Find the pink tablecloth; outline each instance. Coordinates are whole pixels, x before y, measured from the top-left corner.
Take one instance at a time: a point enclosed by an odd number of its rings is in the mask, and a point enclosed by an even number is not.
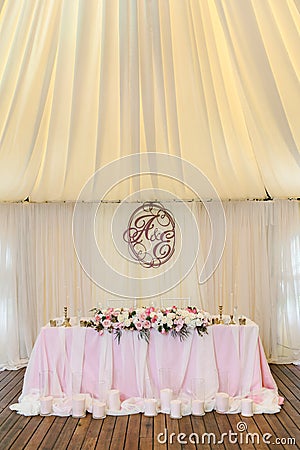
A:
[[[173,389],[187,396],[191,394],[192,378],[203,378],[205,382],[205,397],[208,402],[213,400],[216,393],[221,390],[228,392],[233,398],[237,397],[252,396],[260,406],[256,412],[279,412],[277,388],[266,360],[259,336],[258,326],[250,320],[246,326],[237,326],[216,325],[209,327],[208,334],[201,337],[194,331],[184,342],[169,335],[163,335],[152,329],[149,344],[138,336],[137,332],[123,332],[120,343],[115,340],[113,335],[108,333],[100,335],[93,329],[76,327],[68,328],[57,328],[43,327],[37,339],[25,375],[21,401],[33,392],[39,390],[39,374],[43,371],[52,371],[52,380],[51,393],[56,396],[63,395],[70,396],[72,392],[72,374],[78,373],[81,378],[81,392],[92,394],[97,382],[104,379],[108,389],[117,388],[121,394],[121,400],[151,396],[159,397],[159,391],[161,387],[160,369],[170,369]],[[265,393],[271,394],[271,407],[269,398],[265,404]]]

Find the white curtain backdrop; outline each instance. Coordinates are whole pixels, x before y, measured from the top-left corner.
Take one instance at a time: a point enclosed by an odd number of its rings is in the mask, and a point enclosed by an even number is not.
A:
[[[260,325],[260,332],[267,356],[271,362],[294,362],[300,359],[300,207],[298,201],[279,200],[272,202],[223,202],[227,223],[227,235],[223,258],[215,273],[207,283],[200,285],[198,281],[201,268],[211,240],[211,226],[204,207],[200,202],[186,203],[197,219],[201,244],[196,264],[187,277],[171,291],[148,300],[141,300],[143,285],[142,280],[136,296],[138,304],[153,303],[159,304],[165,298],[183,298],[213,313],[217,313],[219,302],[223,302],[225,313],[231,313],[234,306],[238,306],[238,312],[248,316]],[[36,204],[0,204],[0,368],[14,368],[26,363],[40,328],[52,318],[63,315],[63,306],[68,304],[71,316],[76,316],[80,308],[82,315],[89,315],[89,309],[99,304],[116,301],[117,297],[104,291],[91,282],[77,261],[72,238],[72,219],[74,203]],[[109,263],[117,266],[119,270],[130,276],[140,275],[141,268],[121,257],[114,247],[110,233],[112,217],[118,207],[118,204],[101,204],[97,229],[99,247],[109,259]],[[84,203],[80,205],[81,228],[81,244],[89,252],[85,230],[87,213],[92,204]],[[174,202],[172,208],[175,218],[184,213],[185,205]],[[124,208],[124,217],[138,205],[129,203]],[[121,299],[121,303],[128,305],[133,303],[133,299]],[[120,233],[125,230],[120,222]],[[94,254],[88,256],[93,260]]]

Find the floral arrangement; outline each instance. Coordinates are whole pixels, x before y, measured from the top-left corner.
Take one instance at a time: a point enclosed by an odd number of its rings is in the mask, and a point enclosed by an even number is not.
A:
[[[182,340],[188,337],[191,331],[196,330],[200,336],[207,332],[207,327],[210,323],[210,315],[194,306],[193,307],[179,308],[175,306],[164,309],[152,307],[130,308],[109,308],[103,311],[97,308],[93,308],[94,318],[87,322],[87,326],[95,329],[102,335],[106,329],[109,333],[114,333],[119,343],[123,331],[138,331],[139,337],[144,339],[149,343],[150,335],[150,330],[154,329],[163,334],[171,333],[173,337],[178,337]]]

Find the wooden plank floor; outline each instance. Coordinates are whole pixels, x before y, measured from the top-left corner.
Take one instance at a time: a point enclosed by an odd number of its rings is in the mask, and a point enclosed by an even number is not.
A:
[[[187,416],[179,420],[174,420],[165,415],[161,414],[154,418],[147,418],[140,414],[120,417],[108,417],[103,420],[92,420],[90,413],[82,419],[52,417],[24,417],[10,410],[7,406],[16,402],[21,391],[25,369],[0,372],[0,450],[70,449],[136,450],[199,449],[267,449],[271,447],[278,449],[300,449],[300,367],[289,365],[271,365],[271,369],[277,383],[280,393],[286,399],[280,414],[270,415],[256,415],[252,418],[246,418],[239,415],[221,415],[214,412],[208,413],[202,417]],[[203,444],[201,440],[204,433],[214,433],[216,437],[216,443],[210,435],[211,442],[209,446],[207,434]],[[218,442],[221,438],[222,433],[230,433],[238,434],[224,437],[224,442]],[[263,436],[266,432],[270,434],[264,438],[270,442],[263,443]],[[247,426],[247,431],[238,430],[242,426]],[[246,432],[254,434],[249,436],[246,444]],[[200,443],[196,443],[199,436]]]

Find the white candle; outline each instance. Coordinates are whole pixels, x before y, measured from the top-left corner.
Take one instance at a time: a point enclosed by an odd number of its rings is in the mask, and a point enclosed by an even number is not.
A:
[[[192,414],[196,416],[201,416],[205,414],[204,405],[204,401],[198,400],[197,399],[192,401]]]
[[[52,396],[43,396],[45,397],[40,397],[40,414],[43,415],[47,415],[51,414],[52,410],[52,406],[53,398]]]
[[[229,395],[226,393],[222,393],[222,392],[216,394],[216,411],[222,413],[224,413],[228,411],[229,409]]]
[[[160,394],[161,408],[162,412],[169,413],[170,411],[170,403],[172,399],[172,393],[173,395],[172,389],[168,388],[166,388],[160,390]]]
[[[253,415],[253,400],[251,399],[246,398],[241,400],[241,415],[248,417],[254,416]]]
[[[106,415],[106,403],[102,402],[98,400],[93,400],[93,406],[92,415],[94,419],[100,419],[105,417]]]
[[[145,408],[144,409],[144,414],[147,416],[156,416],[157,414],[156,408],[157,406],[157,400],[155,399],[145,399],[144,404]]]
[[[72,400],[72,416],[76,418],[84,417],[85,415],[86,408],[85,407],[85,400],[86,402],[85,394],[76,394],[78,395],[73,395]]]
[[[180,418],[182,417],[181,412],[181,401],[179,400],[171,400],[170,405],[171,417],[174,418]]]
[[[119,390],[115,389],[113,389],[108,392],[108,409],[112,411],[119,411],[120,409],[120,395]]]

